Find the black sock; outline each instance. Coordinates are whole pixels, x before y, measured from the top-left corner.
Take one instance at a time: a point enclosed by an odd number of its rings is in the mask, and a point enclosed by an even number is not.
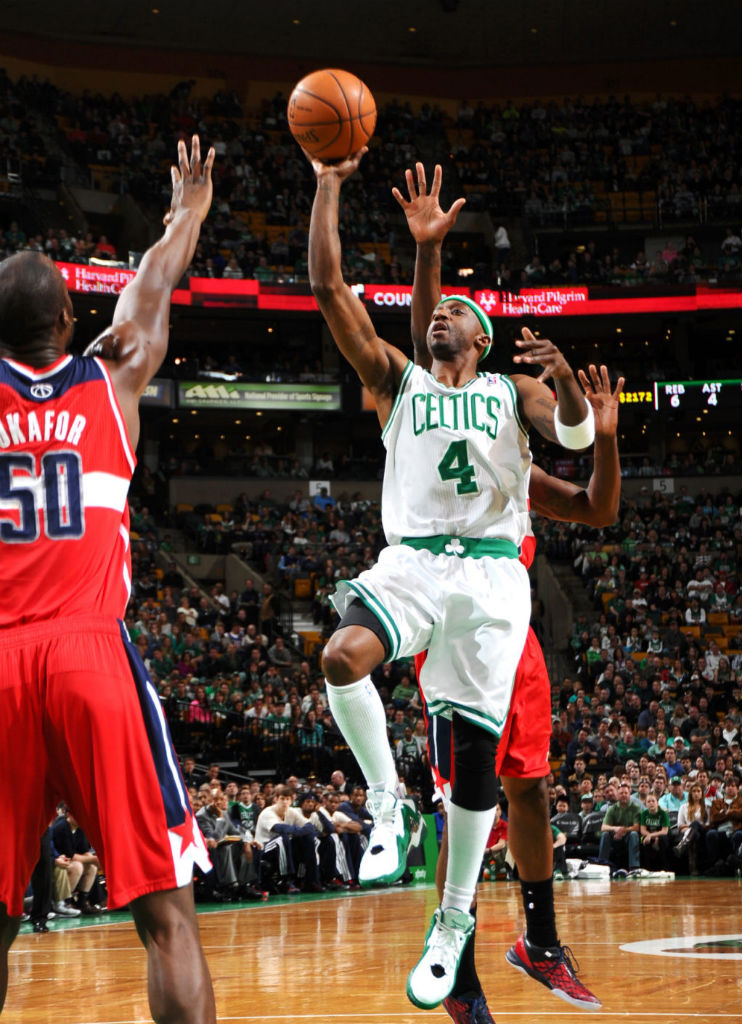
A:
[[[478,977],[475,964],[475,929],[471,934],[463,950],[454,985],[450,995],[459,998],[463,997],[474,998],[482,993],[481,983]],[[476,918],[477,907],[473,906],[470,912]]]
[[[520,881],[521,889],[526,919],[526,936],[531,944],[541,947],[550,947],[559,945],[556,929],[553,894],[553,879],[550,877],[544,881],[534,882]]]

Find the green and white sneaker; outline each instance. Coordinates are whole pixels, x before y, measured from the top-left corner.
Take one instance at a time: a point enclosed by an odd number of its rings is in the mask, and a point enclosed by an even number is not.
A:
[[[365,886],[380,883],[390,884],[398,880],[405,871],[407,856],[410,849],[418,845],[422,837],[423,825],[422,817],[412,800],[399,798],[389,790],[368,792],[367,806],[374,819],[374,825],[370,833],[367,847],[359,867],[359,883]]]
[[[432,1009],[449,996],[454,985],[463,950],[475,926],[475,918],[469,913],[450,907],[444,911],[439,907],[434,913],[426,938],[423,955],[408,976],[406,990],[408,997],[413,1004],[423,1009]]]

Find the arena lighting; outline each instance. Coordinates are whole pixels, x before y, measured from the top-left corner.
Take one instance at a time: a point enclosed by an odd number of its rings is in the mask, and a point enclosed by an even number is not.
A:
[[[89,264],[95,266],[122,269],[128,269],[128,264],[119,260],[108,260],[96,257],[89,257]]]
[[[205,378],[226,381],[234,381],[238,379],[240,375],[235,373],[228,373],[220,371],[213,371],[203,370],[199,372],[199,376]]]

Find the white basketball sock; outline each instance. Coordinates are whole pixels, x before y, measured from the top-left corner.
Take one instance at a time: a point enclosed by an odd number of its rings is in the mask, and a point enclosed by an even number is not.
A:
[[[369,676],[343,687],[326,683],[329,707],[336,722],[357,760],[370,789],[387,789],[397,793],[398,776],[388,740],[385,711],[380,697]]]
[[[448,814],[448,858],[443,897],[441,905],[443,909],[454,908],[469,913],[480,872],[482,860],[494,818],[494,808],[486,811],[471,811],[450,802]]]

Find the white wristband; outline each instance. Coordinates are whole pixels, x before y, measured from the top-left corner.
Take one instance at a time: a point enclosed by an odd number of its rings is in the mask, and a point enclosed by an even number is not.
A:
[[[594,414],[591,404],[585,399],[587,415],[581,422],[575,425],[564,425],[559,418],[559,406],[556,407],[554,417],[556,438],[564,448],[575,450],[585,449],[593,443],[595,434]]]

